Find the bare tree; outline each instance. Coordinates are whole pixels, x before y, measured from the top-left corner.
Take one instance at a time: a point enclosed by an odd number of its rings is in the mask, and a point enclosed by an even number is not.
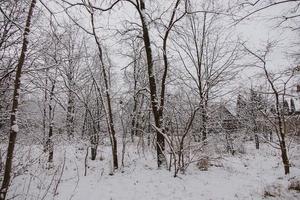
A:
[[[193,92],[198,96],[198,101],[200,109],[201,119],[200,123],[201,125],[200,132],[201,130],[202,141],[205,143],[207,139],[208,111],[209,103],[213,101],[216,98],[224,95],[219,86],[223,84],[226,85],[235,78],[239,71],[239,67],[237,63],[240,57],[239,46],[238,42],[227,33],[225,27],[219,24],[222,15],[220,15],[218,10],[208,3],[201,12],[193,10],[193,6],[190,5],[187,18],[187,26],[183,24],[176,29],[178,36],[173,39],[176,46],[176,51],[184,69],[178,69],[184,74],[177,78],[184,80],[184,84],[188,85],[192,88],[194,88]]]
[[[13,98],[11,115],[10,120],[10,127],[11,125],[8,147],[7,152],[7,156],[5,166],[4,178],[2,184],[0,192],[0,200],[4,200],[6,199],[6,195],[9,187],[11,176],[12,163],[14,150],[17,134],[19,130],[17,122],[17,114],[19,102],[20,87],[21,81],[20,81],[22,74],[22,68],[24,64],[25,60],[25,56],[27,51],[28,43],[28,36],[30,31],[31,21],[33,15],[33,11],[35,7],[36,3],[36,0],[32,0],[29,6],[29,9],[27,17],[23,34],[22,48],[20,54],[20,55],[16,69],[16,72],[14,86],[14,91]]]
[[[294,69],[288,71],[288,74],[284,73],[276,77],[267,69],[267,57],[273,45],[272,43],[268,43],[265,49],[261,55],[251,50],[244,45],[245,48],[248,53],[258,60],[261,64],[259,67],[263,70],[264,76],[271,88],[271,93],[274,97],[275,102],[274,113],[275,122],[271,118],[270,122],[275,126],[275,130],[279,144],[279,146],[281,153],[282,161],[284,166],[284,170],[285,174],[290,174],[290,166],[287,149],[286,141],[287,133],[286,122],[285,117],[286,113],[283,108],[283,105],[285,100],[286,86],[291,79],[294,75]],[[281,87],[277,85],[278,80],[280,80],[283,82],[283,86]],[[287,77],[283,77],[283,75],[286,76]]]
[[[129,118],[131,118],[131,141],[134,142],[134,138],[137,136],[141,138],[144,135],[145,127],[143,127],[143,118],[146,116],[142,110],[146,107],[150,106],[147,99],[148,95],[146,88],[147,88],[147,79],[146,81],[147,73],[145,69],[145,58],[143,54],[143,49],[142,40],[138,38],[138,37],[134,35],[127,39],[128,33],[126,35],[120,30],[122,36],[126,38],[124,41],[125,45],[129,47],[129,53],[127,48],[126,53],[122,52],[122,54],[130,59],[130,63],[123,69],[124,73],[124,80],[128,87],[128,91],[125,93],[131,97],[125,102],[123,101],[127,108],[132,110],[128,112],[122,112],[122,114],[130,114]],[[125,33],[128,27],[125,27]]]
[[[90,19],[92,27],[92,34],[96,43],[98,52],[98,56],[100,64],[101,70],[102,68],[102,73],[105,89],[104,93],[106,100],[107,105],[105,107],[105,111],[107,115],[107,117],[109,132],[112,148],[113,163],[113,167],[114,169],[118,169],[118,163],[117,144],[116,135],[114,126],[113,114],[111,102],[111,96],[110,92],[111,92],[109,79],[108,70],[109,65],[106,64],[104,60],[103,50],[99,37],[96,32],[95,23],[94,13],[94,9],[90,1],[88,4],[86,8],[90,15]]]
[[[234,5],[232,10],[234,10],[233,13],[238,12],[246,13],[241,16],[243,17],[238,17],[241,15],[233,15],[236,24],[256,14],[267,12],[267,10],[272,10],[272,8],[277,7],[284,7],[280,13],[275,13],[275,18],[278,22],[278,26],[282,26],[287,27],[292,30],[296,30],[300,28],[298,24],[300,17],[300,1],[298,0],[278,0],[274,1],[248,0],[237,1]]]
[[[171,11],[171,16],[168,22],[163,35],[163,43],[164,65],[164,69],[162,75],[162,80],[160,84],[157,83],[154,64],[153,54],[151,44],[151,37],[149,31],[150,25],[147,13],[146,5],[144,0],[129,0],[123,1],[117,0],[110,5],[106,8],[102,8],[91,4],[91,2],[86,3],[86,2],[71,3],[65,0],[61,0],[65,3],[70,7],[77,6],[85,6],[90,14],[92,22],[94,17],[94,9],[103,12],[108,11],[112,9],[120,2],[127,2],[134,7],[138,14],[140,21],[143,39],[147,61],[147,66],[149,86],[151,103],[152,110],[154,118],[155,126],[163,131],[163,115],[165,96],[166,84],[166,80],[168,72],[168,59],[166,49],[167,51],[167,43],[170,32],[175,23],[181,19],[185,15],[176,16],[179,6],[183,2],[187,1],[179,0],[175,1],[174,7]],[[166,160],[163,152],[165,148],[165,144],[163,135],[158,131],[156,129],[156,137],[157,161],[159,167],[165,164]],[[100,53],[102,51],[99,41],[98,40],[97,45]],[[95,35],[94,30],[89,34]]]
[[[23,1],[14,2],[10,1],[1,1],[0,10],[0,114],[0,128],[4,133],[9,127],[5,124],[8,124],[9,118],[10,102],[12,97],[13,75],[16,69],[16,65],[18,61],[18,50],[20,49],[20,45],[22,37],[20,37],[22,30],[19,24],[24,22],[25,14],[22,10],[26,9],[26,6]]]

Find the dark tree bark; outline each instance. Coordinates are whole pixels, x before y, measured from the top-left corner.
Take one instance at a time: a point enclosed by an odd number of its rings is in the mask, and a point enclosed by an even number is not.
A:
[[[46,71],[45,76],[46,74],[45,81],[44,97],[43,114],[43,137],[42,144],[43,142],[44,152],[48,151],[47,150],[47,148],[46,141],[47,143],[46,131],[47,133],[46,129],[46,125],[47,113],[47,106],[48,96],[47,92],[48,82],[48,69],[46,69]]]
[[[98,131],[100,131],[100,121],[99,123],[100,117],[100,105],[97,97],[96,104],[97,105],[96,107],[97,111],[96,109],[97,122],[95,122],[92,115],[90,115],[91,119],[91,123],[90,121],[92,128],[91,126],[90,130],[92,129],[93,131],[91,137],[90,135],[91,149],[91,160],[95,160],[97,155],[97,150],[99,142],[99,138]]]
[[[290,101],[291,108],[290,113],[293,114],[295,113],[296,109],[295,108],[295,104],[293,98],[291,98]]]
[[[284,167],[285,174],[289,174],[290,172],[290,167],[287,151],[285,140],[284,119],[283,121],[282,117],[284,114],[285,113],[280,113],[280,108],[279,103],[280,105],[279,96],[279,95],[273,83],[270,79],[268,74],[267,73],[266,69],[265,68],[265,72],[268,77],[269,83],[270,83],[272,88],[275,95],[276,105],[276,115],[278,126],[279,141],[281,153],[282,160]]]
[[[21,81],[22,69],[23,66],[25,61],[25,56],[27,51],[28,43],[28,37],[30,30],[31,20],[33,15],[33,11],[36,4],[36,0],[32,0],[30,4],[28,14],[26,20],[25,28],[23,34],[22,48],[16,69],[16,73],[15,77],[14,88],[12,107],[12,109],[10,119],[10,124],[11,128],[10,130],[9,141],[5,166],[4,177],[1,188],[0,193],[0,200],[5,200],[9,186],[11,178],[12,163],[15,145],[18,130],[17,123],[17,112],[19,104],[19,93]]]
[[[163,128],[162,127],[162,120],[163,110],[159,111],[159,109],[163,109],[164,108],[159,108],[157,90],[157,86],[154,73],[153,59],[151,45],[150,38],[147,21],[146,22],[145,9],[146,11],[144,0],[140,0],[139,5],[135,5],[139,13],[142,25],[143,37],[145,48],[147,60],[148,76],[149,82],[150,96],[153,115],[154,116],[155,126],[159,129]],[[163,134],[160,131],[156,130],[156,135],[157,139],[156,143],[157,155],[157,161],[158,167],[161,167],[162,165],[166,165],[166,159],[164,155],[165,146],[165,142]]]
[[[69,138],[73,137],[74,131],[74,120],[75,108],[75,104],[74,91],[71,90],[74,89],[74,77],[71,67],[70,68],[67,76],[68,78],[69,85],[68,92],[68,98],[67,109],[66,124],[67,134]]]
[[[53,133],[53,126],[54,112],[52,104],[53,100],[55,85],[55,80],[52,81],[52,84],[49,96],[49,129],[47,141],[47,145],[46,145],[49,152],[48,159],[48,163],[52,163],[53,161],[53,150],[54,152],[52,139]]]
[[[88,113],[87,108],[88,110],[87,106],[85,106],[85,110],[84,119],[82,127],[82,132],[81,137],[84,138],[86,132],[87,120]]]
[[[173,9],[171,15],[168,25],[167,25],[165,33],[163,37],[163,55],[164,67],[161,85],[160,99],[160,103],[158,111],[159,121],[159,127],[162,128],[162,132],[164,133],[164,127],[162,127],[164,106],[165,102],[166,82],[167,77],[169,68],[169,62],[167,52],[167,45],[169,36],[173,26],[174,26],[176,22],[177,22],[185,16],[186,12],[182,13],[177,19],[176,17],[176,13],[179,6],[181,2],[181,0],[177,0]],[[165,145],[164,143],[164,137],[160,138],[158,134],[162,135],[158,132],[157,137],[159,139],[157,142],[158,144]],[[160,166],[160,163],[165,162],[166,164],[166,160],[165,158],[162,160],[158,160],[158,166]],[[158,155],[162,152],[158,152],[157,154],[159,159],[159,156],[165,156],[163,155]],[[161,149],[164,150],[165,146]],[[151,49],[150,45],[149,43],[149,48]],[[147,23],[145,27],[147,28]],[[161,139],[162,141],[158,141]],[[143,28],[144,30],[144,25]]]
[[[255,141],[256,149],[259,149],[259,138],[257,134],[255,134]]]
[[[133,104],[134,102],[132,114],[131,126],[131,139],[133,143],[134,141],[134,136],[136,136],[137,132],[137,113],[138,99],[137,88],[137,63],[136,58],[137,60],[136,52],[134,56],[133,66],[134,70],[133,75],[134,83],[134,87]]]
[[[280,143],[281,151],[281,155],[284,166],[284,168],[285,174],[289,174],[290,172],[290,166],[288,157],[287,150],[284,138]]]
[[[144,0],[139,0],[139,3],[135,5],[136,8],[140,16],[141,24],[142,24],[143,38],[146,53],[147,61],[148,74],[151,104],[156,128],[157,128],[156,133],[156,139],[157,159],[158,167],[161,167],[162,165],[166,165],[167,161],[164,155],[165,145],[165,140],[163,134],[165,131],[163,125],[162,126],[163,120],[163,115],[165,99],[166,82],[169,66],[167,52],[167,44],[169,35],[172,28],[176,22],[183,18],[186,13],[185,12],[176,19],[176,12],[178,7],[182,0],[177,0],[171,14],[171,16],[164,35],[163,38],[163,55],[164,67],[162,76],[162,80],[160,88],[160,96],[158,95],[157,86],[154,73],[153,58],[152,54],[151,43],[148,26],[145,14],[146,9]]]
[[[118,169],[118,164],[117,147],[117,143],[116,136],[113,119],[113,114],[112,110],[110,92],[109,94],[110,89],[109,87],[108,80],[104,64],[103,60],[102,63],[102,70],[105,86],[106,91],[105,94],[107,101],[108,114],[109,122],[109,127],[111,138],[112,147],[113,161],[113,165],[114,169]]]
[[[95,160],[97,155],[97,146],[93,146],[91,149],[91,160]]]

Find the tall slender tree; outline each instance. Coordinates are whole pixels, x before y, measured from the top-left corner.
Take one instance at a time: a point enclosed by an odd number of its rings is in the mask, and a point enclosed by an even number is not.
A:
[[[24,63],[29,41],[29,38],[28,38],[30,30],[33,13],[36,4],[36,0],[32,0],[30,4],[29,5],[29,10],[27,16],[23,34],[22,48],[21,49],[20,55],[17,66],[16,67],[16,72],[14,84],[14,91],[13,96],[12,109],[10,119],[10,132],[5,167],[4,177],[0,191],[0,200],[5,200],[11,179],[12,163],[14,152],[15,145],[17,134],[19,130],[17,122],[17,113],[19,105],[19,99],[21,82],[22,70]]]
[[[273,119],[275,118],[274,128],[277,135],[278,140],[279,144],[279,148],[281,152],[281,156],[285,174],[290,174],[290,164],[288,154],[288,149],[286,144],[287,130],[287,126],[285,118],[286,113],[283,108],[283,103],[285,100],[286,84],[291,80],[294,75],[295,70],[291,70],[287,75],[286,80],[281,79],[282,74],[277,77],[272,74],[267,68],[267,57],[273,47],[273,43],[268,43],[261,56],[244,45],[244,47],[248,53],[256,59],[261,65],[260,67],[263,71],[264,76],[271,88],[271,93],[275,100],[274,113]],[[283,85],[283,89],[278,87],[276,84],[279,79]],[[282,98],[283,101],[281,101],[281,96]]]

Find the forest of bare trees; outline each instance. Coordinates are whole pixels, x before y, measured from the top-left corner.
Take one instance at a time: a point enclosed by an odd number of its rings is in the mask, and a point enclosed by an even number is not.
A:
[[[102,181],[111,192],[111,196],[106,196],[102,199],[137,199],[137,197],[118,197],[118,185],[110,185],[104,181],[122,178],[136,169],[140,162],[143,170],[158,170],[151,176],[163,181],[164,175],[181,178],[195,173],[223,168],[225,173],[242,174],[268,174],[266,180],[282,180],[282,187],[293,193],[283,192],[279,185],[263,186],[261,198],[298,199],[300,188],[300,38],[300,0],[228,0],[224,1],[202,0],[19,0],[0,0],[0,200],[17,199],[81,199],[79,189],[92,187],[83,180]],[[157,191],[157,196],[144,197],[151,199],[186,199],[179,196],[163,196]],[[210,189],[203,199],[222,199],[209,194],[215,189]],[[207,184],[221,175],[216,174],[206,180],[196,179]],[[234,172],[237,163],[243,163],[244,170]],[[223,199],[237,198],[228,191]],[[259,199],[246,194],[239,199]],[[141,178],[133,184],[143,184]],[[104,191],[99,186],[97,195]],[[69,196],[62,195],[71,189]],[[279,169],[271,175],[273,168]],[[248,184],[258,187],[254,182]],[[199,199],[192,195],[190,199]]]

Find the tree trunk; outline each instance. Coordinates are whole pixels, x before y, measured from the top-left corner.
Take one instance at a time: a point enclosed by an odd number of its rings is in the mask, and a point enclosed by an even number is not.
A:
[[[285,141],[286,126],[284,117],[284,113],[280,113],[281,110],[280,109],[279,95],[272,82],[271,86],[275,94],[276,106],[276,115],[278,122],[278,131],[279,131],[278,135],[280,143],[280,148],[281,152],[282,160],[284,167],[285,174],[289,174],[290,170],[289,161],[288,157],[287,152]],[[265,71],[266,73],[266,68]],[[271,83],[270,80],[269,82]]]
[[[138,94],[136,94],[137,90],[137,70],[136,55],[134,58],[134,70],[133,74],[134,82],[134,87],[133,104],[134,102],[132,114],[131,126],[132,124],[131,131],[131,139],[133,143],[134,141],[134,137],[136,136],[137,132],[137,114],[138,98]]]
[[[112,148],[113,165],[113,169],[118,169],[118,163],[117,144],[116,135],[114,125],[112,108],[111,104],[110,87],[109,78],[106,71],[106,65],[103,58],[103,51],[98,37],[96,33],[96,30],[94,20],[94,16],[93,12],[90,12],[91,22],[94,40],[95,40],[98,50],[98,54],[103,77],[103,79],[105,87],[105,95],[107,103],[106,116],[108,122],[108,126],[110,137]],[[92,9],[91,3],[90,5],[90,9]]]
[[[233,143],[231,135],[231,131],[230,130],[226,130],[225,132],[226,144],[227,142],[226,148],[227,152],[232,153],[230,154],[234,155],[234,151],[235,152],[233,147]]]
[[[274,93],[275,93],[276,101],[276,106],[278,125],[279,133],[280,139],[279,137],[282,160],[284,167],[285,174],[289,174],[290,170],[288,169],[290,168],[289,163],[285,141],[285,126],[284,113],[281,114],[280,111],[279,100],[279,96],[278,92],[273,89]],[[274,88],[274,87],[272,84],[271,86]]]
[[[284,167],[285,174],[289,174],[290,170],[289,162],[286,145],[285,142],[285,137],[287,132],[287,128],[284,109],[281,107],[281,103],[279,99],[280,94],[282,92],[280,88],[280,92],[279,94],[279,90],[275,87],[275,82],[274,84],[275,79],[269,73],[266,67],[266,63],[265,56],[266,56],[268,52],[267,51],[263,58],[254,53],[250,50],[246,48],[247,51],[251,54],[257,58],[262,62],[263,66],[264,73],[267,80],[270,85],[272,90],[275,97],[275,113],[274,111],[275,118],[277,122],[275,125],[275,130],[277,134],[279,142],[279,144],[281,152],[282,160]],[[283,101],[281,102],[285,102],[284,100],[286,89],[286,88],[284,84],[283,96]],[[286,84],[288,83],[286,82],[283,83]]]
[[[44,93],[44,97],[43,114],[43,137],[42,144],[44,149],[43,149],[45,153],[47,151],[47,147],[46,142],[47,141],[46,136],[46,126],[47,110],[47,100],[48,102],[47,96],[49,95],[47,95],[48,79],[48,69],[46,69],[45,86]]]
[[[68,96],[68,102],[67,111],[66,124],[67,134],[69,138],[73,137],[74,131],[74,119],[75,107],[74,102],[75,104],[73,90],[69,89]],[[72,80],[69,81],[72,82]],[[69,87],[71,87],[70,85]]]
[[[22,68],[24,64],[25,60],[25,55],[27,51],[28,43],[28,37],[30,30],[31,20],[36,2],[36,0],[32,0],[29,9],[23,34],[22,48],[21,51],[17,66],[16,67],[16,72],[14,85],[13,102],[11,114],[10,119],[10,126],[11,126],[9,138],[9,142],[7,152],[7,156],[5,166],[4,177],[1,188],[0,193],[0,200],[5,200],[9,186],[11,178],[12,163],[14,150],[15,146],[15,143],[18,130],[17,121],[17,112],[19,104],[19,93],[21,81]]]
[[[255,141],[256,149],[259,149],[259,138],[257,134],[255,134]]]
[[[109,93],[107,92],[108,107],[109,113],[109,117],[110,129],[112,141],[112,147],[113,163],[113,167],[114,169],[118,169],[118,157],[117,146],[117,142],[115,130],[114,128],[113,117],[111,105],[111,101]]]
[[[93,124],[91,124],[93,131],[92,135],[90,136],[91,148],[91,160],[95,160],[97,155],[97,151],[99,140],[99,138],[98,131],[97,131],[95,122],[92,119],[91,123]]]
[[[206,105],[205,107],[203,103],[202,102],[200,106],[201,110],[201,114],[202,124],[201,130],[202,128],[202,141],[205,145],[207,142],[207,118]]]
[[[281,150],[281,155],[284,167],[285,174],[289,174],[290,172],[290,166],[288,157],[287,152],[285,141],[284,139],[283,139],[280,144]]]
[[[86,107],[85,110],[84,119],[82,127],[82,132],[81,137],[84,138],[86,130],[87,121],[87,117],[88,111],[87,110],[87,106],[84,107]]]
[[[207,85],[206,91],[207,90],[205,95],[205,83],[202,76],[203,72],[202,67],[204,66],[203,63],[204,46],[206,30],[206,20],[207,14],[208,13],[204,12],[203,20],[202,33],[200,48],[199,47],[196,35],[193,35],[194,39],[194,44],[196,48],[197,62],[197,69],[198,89],[200,101],[199,102],[199,106],[201,110],[201,115],[202,123],[201,127],[202,131],[201,130],[202,136],[202,140],[206,145],[207,141],[207,130],[206,126],[207,122],[207,115],[206,111],[208,94],[209,89]],[[194,23],[193,19],[191,17],[191,23]],[[192,27],[194,29],[193,24]]]
[[[149,83],[150,95],[152,110],[156,127],[158,128],[156,129],[161,129],[162,119],[162,112],[159,112],[159,108],[156,83],[154,72],[154,70],[152,52],[150,38],[149,34],[148,27],[145,17],[145,5],[144,0],[140,0],[140,8],[139,12],[141,20],[143,33],[143,39],[144,41],[147,60],[148,74]],[[161,167],[162,165],[166,165],[167,161],[164,155],[165,146],[165,142],[163,134],[158,130],[156,130],[156,141],[157,161],[158,167]]]
[[[97,151],[97,146],[95,145],[94,144],[91,148],[91,160],[95,160],[96,159]]]
[[[52,163],[53,161],[53,144],[52,140],[53,132],[53,123],[54,113],[53,109],[52,104],[54,93],[55,85],[55,81],[53,81],[49,97],[49,130],[47,142],[47,148],[49,152],[48,161],[48,163]]]

